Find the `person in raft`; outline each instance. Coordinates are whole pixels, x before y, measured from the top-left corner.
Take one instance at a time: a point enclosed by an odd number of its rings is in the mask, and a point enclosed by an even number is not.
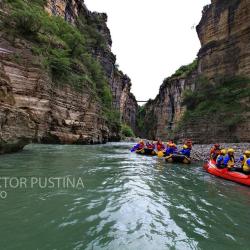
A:
[[[216,167],[221,169],[225,167],[224,164],[224,160],[226,153],[227,155],[227,150],[225,149],[223,149],[219,152],[221,153],[217,156],[216,163]]]
[[[183,149],[179,151],[179,154],[183,155],[189,158],[190,158],[191,153],[191,149],[188,145],[184,144],[183,147]]]
[[[240,158],[242,168],[242,172],[246,174],[250,174],[250,150],[246,150],[242,156]]]
[[[146,144],[146,146],[147,148],[152,150],[156,149],[155,148],[154,142],[149,143],[148,141]]]
[[[158,151],[162,151],[165,150],[165,147],[161,140],[157,140],[156,147]]]
[[[192,140],[188,139],[185,141],[185,144],[191,151],[192,147]]]
[[[224,158],[223,165],[229,169],[230,170],[234,170],[235,161],[234,152],[235,152],[234,149],[230,148],[227,150],[227,154]]]
[[[172,141],[174,140],[169,140],[171,141],[167,142],[167,147],[165,153],[166,157],[167,156],[174,154],[178,152],[177,149],[176,144]]]
[[[144,141],[142,140],[132,148],[131,149],[130,151],[133,152],[137,150],[142,150],[145,146]]]
[[[212,159],[216,161],[217,158],[220,153],[220,145],[216,143],[217,144],[213,144],[215,145],[210,149],[210,159]]]
[[[142,139],[139,143],[138,150],[144,149],[145,148],[145,144],[143,140]]]

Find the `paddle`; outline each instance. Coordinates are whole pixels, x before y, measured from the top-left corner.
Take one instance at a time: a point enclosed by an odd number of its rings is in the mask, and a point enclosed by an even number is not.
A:
[[[171,155],[167,156],[165,159],[167,160],[172,157],[172,153]]]
[[[134,152],[139,148],[139,146],[141,145],[138,144],[136,145],[129,151]]]
[[[158,151],[157,154],[158,157],[160,158],[164,157],[164,152],[162,151]]]

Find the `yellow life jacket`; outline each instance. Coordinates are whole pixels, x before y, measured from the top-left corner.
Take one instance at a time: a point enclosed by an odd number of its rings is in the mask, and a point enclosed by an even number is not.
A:
[[[250,158],[245,157],[245,156],[244,154],[244,158],[243,171],[246,172],[250,172],[250,165],[247,164],[247,160],[249,160]]]
[[[244,157],[242,161],[242,167],[243,167],[247,159],[248,159],[246,155],[244,153],[243,157]]]
[[[235,161],[234,156],[230,156],[229,155],[230,159],[227,164],[227,167],[230,169],[234,167],[235,163]]]

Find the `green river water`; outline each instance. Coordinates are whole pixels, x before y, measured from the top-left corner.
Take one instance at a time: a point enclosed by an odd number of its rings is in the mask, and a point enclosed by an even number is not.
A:
[[[137,249],[211,249],[250,249],[250,188],[246,187],[214,177],[204,172],[200,164],[193,164],[189,166],[177,165],[168,165],[162,159],[145,157],[130,153],[129,149],[132,145],[128,143],[112,143],[105,145],[81,146],[29,145],[20,153],[0,156],[0,177],[25,178],[29,180],[34,177],[44,179],[52,177],[68,177],[81,179],[84,185],[76,188],[61,185],[52,188],[38,185],[14,188],[14,183],[6,185],[1,182],[1,191],[7,192],[7,197],[0,200],[0,249],[9,250],[16,249],[20,250],[39,249]]]

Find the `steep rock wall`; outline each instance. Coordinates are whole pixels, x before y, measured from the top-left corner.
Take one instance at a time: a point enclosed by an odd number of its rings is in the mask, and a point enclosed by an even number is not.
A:
[[[32,52],[33,45],[24,38],[16,38],[10,37],[4,30],[0,34],[0,129],[0,153],[12,152],[20,150],[29,142],[80,144],[103,143],[109,140],[115,140],[120,139],[116,129],[109,127],[102,114],[101,104],[93,93],[91,87],[87,87],[80,91],[68,85],[63,85],[59,86],[52,81],[51,77],[38,56],[35,56]],[[52,0],[48,2],[46,9],[51,15],[59,15],[74,25],[78,25],[78,16],[83,15],[89,23],[95,22],[99,24],[93,28],[93,32],[102,37],[105,44],[102,48],[98,45],[91,47],[93,55],[99,60],[102,65],[110,84],[114,100],[114,105],[121,114],[123,121],[134,127],[137,105],[134,97],[130,92],[131,82],[126,80],[128,78],[120,72],[119,77],[115,77],[117,70],[115,64],[116,59],[111,50],[112,43],[110,33],[106,24],[107,18],[106,14],[93,13],[88,11],[83,1]],[[2,21],[4,17],[8,13],[1,10],[0,15]]]
[[[213,0],[211,5],[206,6],[203,11],[203,16],[197,28],[197,32],[202,46],[198,54],[199,62],[199,73],[202,74],[212,80],[222,76],[228,76],[228,77],[237,75],[246,76],[250,76],[250,42],[249,44],[250,36],[250,4],[249,0],[233,0],[229,1],[223,0]]]
[[[244,110],[243,108],[231,116],[232,120],[237,113],[241,112],[242,118],[232,130],[229,125],[225,125],[222,120],[211,118],[214,116],[201,116],[190,119],[186,119],[184,124],[182,121],[187,107],[182,105],[184,91],[191,89],[198,93],[199,87],[203,84],[201,78],[206,79],[211,85],[223,83],[227,79],[235,77],[241,77],[250,78],[250,4],[249,0],[213,0],[211,4],[204,7],[202,19],[197,27],[197,31],[201,44],[201,48],[198,54],[198,64],[196,69],[190,74],[184,77],[172,77],[165,81],[161,87],[159,93],[156,99],[147,103],[143,111],[145,117],[144,124],[145,122],[143,137],[168,139],[173,138],[180,141],[186,138],[192,138],[195,142],[202,143],[212,143],[215,141],[225,142],[246,141],[250,141],[250,96],[245,95],[241,101],[244,105]],[[250,83],[245,88],[246,93],[249,93]],[[231,102],[226,104],[229,109]],[[235,88],[235,94],[238,90]],[[238,98],[236,94],[234,98]],[[213,93],[208,94],[213,95]]]
[[[173,131],[177,128],[178,124],[184,113],[186,109],[182,104],[183,95],[186,90],[194,90],[196,84],[197,70],[193,70],[188,76],[184,78],[180,77],[171,77],[166,79],[160,88],[159,93],[155,99],[149,102],[145,106],[145,110],[143,115],[144,123],[144,129],[139,129],[138,133],[144,138],[156,139],[159,138],[166,140],[174,136]]]
[[[121,121],[131,126],[131,127],[135,132],[136,128],[136,116],[138,107],[137,102],[134,96],[130,91],[131,87],[131,81],[129,77],[122,72],[116,69],[114,72],[114,75],[112,81],[112,87],[111,85],[113,96],[113,105],[119,110],[121,114]]]
[[[49,13],[60,16],[74,24],[77,25],[77,15],[84,15],[87,23],[98,23],[98,31],[101,35],[106,46],[93,46],[92,50],[92,54],[99,60],[105,72],[109,82],[113,97],[113,104],[116,109],[121,112],[121,120],[135,130],[135,119],[136,113],[138,108],[136,100],[132,93],[130,92],[131,86],[131,81],[128,76],[121,71],[117,69],[116,62],[116,56],[112,53],[111,49],[112,45],[112,40],[111,36],[110,31],[107,26],[107,15],[104,13],[90,12],[85,5],[84,1],[74,0],[69,1],[65,0],[49,0],[46,8]]]
[[[91,91],[87,89],[80,93],[76,91],[68,86],[60,87],[55,86],[51,81],[49,77],[35,57],[27,50],[15,48],[19,46],[12,47],[7,41],[0,39],[0,46],[9,48],[1,51],[0,56],[1,61],[0,66],[1,72],[0,76],[1,86],[1,109],[3,110],[1,114],[1,138],[5,143],[14,144],[19,140],[25,139],[25,142],[32,141],[50,143],[79,143],[83,144],[100,143],[107,141],[112,136],[112,132],[108,130],[104,120],[100,115],[100,107],[97,101],[91,95]],[[18,55],[18,62],[16,62],[16,55]],[[20,44],[21,40],[16,42]],[[15,120],[11,119],[15,116]],[[23,142],[22,146],[26,145]],[[7,137],[9,133],[9,140]]]

